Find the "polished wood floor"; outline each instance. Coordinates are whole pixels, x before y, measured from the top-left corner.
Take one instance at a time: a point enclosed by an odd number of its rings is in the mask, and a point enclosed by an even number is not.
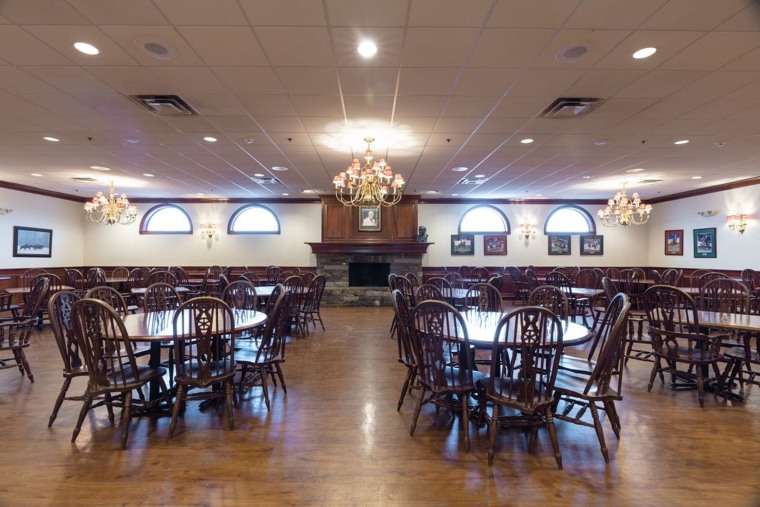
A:
[[[173,505],[686,505],[760,506],[760,386],[746,388],[747,403],[734,405],[708,395],[702,410],[693,391],[674,392],[658,383],[650,394],[646,392],[649,364],[632,361],[628,368],[624,402],[620,404],[623,437],[618,442],[605,425],[611,462],[604,464],[593,429],[557,422],[564,470],[557,470],[547,433],[542,430],[535,453],[528,453],[526,435],[518,430],[500,432],[494,467],[487,467],[487,432],[472,430],[471,453],[464,452],[459,426],[446,412],[424,407],[414,438],[408,435],[414,402],[409,397],[399,413],[395,408],[404,372],[396,360],[397,346],[387,335],[392,312],[387,308],[329,308],[322,310],[327,329],[290,340],[284,369],[289,391],[272,390],[272,411],[267,414],[260,389],[248,393],[236,413],[236,429],[229,432],[221,411],[203,413],[191,402],[173,440],[167,440],[169,418],[141,418],[132,421],[127,451],[120,450],[118,428],[110,428],[104,407],[89,416],[75,445],[69,442],[80,404],[67,401],[52,429],[46,424],[61,383],[58,354],[48,328],[36,333],[28,353],[36,381],[33,385],[16,370],[0,371],[0,506]]]

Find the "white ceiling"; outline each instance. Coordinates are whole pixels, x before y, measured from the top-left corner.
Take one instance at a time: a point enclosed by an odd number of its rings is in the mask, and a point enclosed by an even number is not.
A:
[[[198,197],[245,198],[311,197],[304,189],[329,194],[333,176],[364,150],[364,136],[378,138],[373,147],[408,181],[408,192],[462,198],[608,198],[624,181],[646,199],[758,176],[760,157],[760,2],[746,0],[47,0],[0,0],[0,180],[88,198],[111,180],[131,197],[190,198]],[[177,94],[200,113],[193,117],[156,116],[126,99],[127,94]],[[585,117],[566,119],[540,118],[542,110],[558,97],[600,97],[608,100]],[[157,59],[140,51],[134,41],[149,37],[176,51],[174,59]],[[581,44],[588,46],[587,55],[576,61],[558,61],[557,52]],[[380,50],[374,59],[363,59],[355,50],[363,39],[373,39]],[[101,49],[98,56],[86,56],[72,48],[75,41],[86,41]],[[256,173],[280,178],[282,185],[261,186],[250,179]],[[659,51],[648,59],[634,60],[633,51],[654,45]],[[482,185],[460,185],[459,179],[482,174],[488,179]],[[95,183],[76,183],[76,176],[94,177]],[[46,142],[42,136],[55,136],[60,142]],[[203,136],[217,137],[217,143],[204,142]],[[288,167],[286,172],[272,172],[274,166]]]

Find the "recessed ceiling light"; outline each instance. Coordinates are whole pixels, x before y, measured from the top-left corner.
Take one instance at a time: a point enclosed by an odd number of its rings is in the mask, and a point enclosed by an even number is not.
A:
[[[207,142],[213,143],[217,142],[217,138],[211,136],[207,136],[202,139]]]
[[[459,195],[458,193],[452,193],[454,194],[450,194],[455,197]]]
[[[644,59],[649,57],[656,53],[657,49],[654,47],[647,47],[640,49],[633,53],[632,57],[635,59]]]
[[[289,193],[282,193],[283,196],[289,196]]]
[[[525,144],[530,144],[534,142],[534,139],[530,138],[525,138],[520,141],[520,143]]]
[[[594,143],[597,146],[603,146],[607,145],[609,141],[606,139],[601,139],[594,141]]]
[[[675,145],[681,145],[689,143],[689,140],[687,139],[683,139],[674,142]]]
[[[261,173],[256,173],[255,172],[254,177],[264,177],[265,175]]]
[[[696,180],[702,179],[702,176],[692,176],[691,179]]]
[[[427,194],[436,194],[440,193],[436,190],[428,190],[423,193]]]
[[[247,137],[243,138],[243,140],[246,144],[250,144],[254,143],[254,138],[250,137]]]
[[[31,176],[36,177],[42,177],[42,174],[38,173],[31,173]]]
[[[587,180],[592,178],[592,176],[590,175],[586,175],[582,176],[582,179],[586,179]]]
[[[61,141],[57,138],[48,136],[44,136],[43,139],[50,142],[57,142]]]
[[[588,44],[583,43],[561,48],[554,56],[555,60],[562,62],[571,62],[579,60],[587,54],[591,46]]]
[[[99,54],[99,49],[93,45],[85,42],[75,42],[74,47],[80,52],[89,55],[95,55]]]
[[[468,168],[463,166],[458,166],[460,167],[453,167],[451,170],[454,172],[465,172],[469,169]]]
[[[485,178],[485,175],[483,174],[478,174],[473,177],[477,179]]]
[[[177,55],[177,51],[166,43],[158,39],[150,37],[139,37],[132,42],[134,46],[143,53],[153,58],[163,60],[174,59]]]
[[[140,141],[140,139],[139,138],[131,137],[127,137],[123,139],[128,143],[133,144],[139,143]]]
[[[360,43],[357,49],[358,53],[365,58],[370,58],[377,53],[377,46],[371,41],[366,40]]]
[[[542,194],[535,194],[535,197],[542,197]]]
[[[89,167],[92,168],[90,169],[101,171],[110,171],[110,168],[102,166],[94,165]]]
[[[647,169],[641,168],[635,168],[624,171],[627,173],[638,173],[643,172]]]
[[[284,172],[282,171],[287,171],[288,169],[287,167],[279,166],[274,166],[271,168],[273,171]]]
[[[150,173],[143,173],[143,176],[151,178],[155,176],[154,175]]]
[[[195,195],[199,196],[203,196],[206,194],[202,193],[197,193]]]

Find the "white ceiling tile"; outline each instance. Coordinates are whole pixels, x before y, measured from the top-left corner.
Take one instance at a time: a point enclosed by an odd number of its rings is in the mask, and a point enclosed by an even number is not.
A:
[[[25,71],[47,82],[62,91],[68,93],[97,93],[101,94],[116,93],[112,88],[82,68],[73,66],[41,66],[37,67],[24,67]]]
[[[517,5],[513,0],[497,0],[494,11],[489,21],[488,27],[513,28],[557,28],[563,25],[582,0],[535,0]]]
[[[525,72],[510,91],[508,96],[519,97],[532,97],[543,96],[549,98],[547,104],[557,97],[563,96],[566,92],[585,73],[581,70],[556,70],[534,69]]]
[[[94,24],[111,25],[167,25],[168,21],[154,5],[151,0],[130,0],[126,2],[122,0],[66,0]]]
[[[181,97],[196,110],[201,116],[245,116],[248,114],[236,97],[232,95],[185,94]]]
[[[215,0],[211,2],[204,0],[153,0],[156,6],[173,25],[215,25],[238,26],[247,24],[246,18],[235,0]]]
[[[0,6],[0,13],[6,18],[15,23],[20,25],[29,24],[49,24],[68,25],[85,24],[89,21],[82,14],[65,2],[57,1],[4,0]]]
[[[654,98],[624,97],[613,97],[606,101],[591,113],[588,115],[597,118],[615,118],[624,119],[641,112],[645,110],[658,100]]]
[[[214,74],[211,70],[205,67],[167,67],[165,68],[156,68],[152,69],[153,73],[168,86],[172,89],[173,93],[178,94],[223,94],[227,92],[227,88],[224,85]]]
[[[660,68],[664,70],[716,70],[735,59],[760,46],[760,33],[744,32],[713,32],[705,35],[677,54],[662,64]]]
[[[148,95],[171,94],[172,88],[155,76],[151,69],[142,67],[86,67],[85,70],[107,84],[118,92],[125,95]]]
[[[453,117],[484,117],[496,106],[500,99],[500,96],[455,96],[451,97],[443,113],[444,116]]]
[[[727,99],[723,100],[715,100],[705,104],[700,104],[700,106],[680,116],[685,119],[703,119],[707,120],[724,118],[729,116],[752,108],[757,102],[750,99]]]
[[[396,67],[401,59],[401,50],[404,40],[404,31],[400,28],[376,27],[368,27],[360,30],[353,28],[332,28],[332,44],[335,52],[336,62],[339,67],[355,67],[359,69],[378,67]],[[371,41],[377,46],[377,52],[372,58],[365,58],[358,53],[358,45],[365,41]]]
[[[392,96],[355,95],[343,97],[346,109],[346,116],[353,119],[380,117],[391,117],[393,110],[394,101]]]
[[[518,69],[527,65],[542,51],[544,47],[551,39],[555,32],[550,30],[485,29],[480,36],[469,61],[470,67],[501,68],[513,68]]]
[[[0,58],[16,65],[70,65],[72,62],[37,38],[27,32],[16,26],[6,25],[0,25]]]
[[[504,139],[514,135],[525,126],[525,120],[513,118],[495,118],[489,118],[484,121],[478,130],[478,133],[498,133],[502,135]]]
[[[211,69],[218,78],[232,93],[239,94],[283,94],[284,90],[273,70],[268,67],[215,67]]]
[[[316,2],[312,0],[289,0],[286,4],[279,0],[238,0],[248,19],[251,26],[324,26],[326,22],[321,2]]]
[[[550,104],[554,97],[516,97],[508,96],[501,101],[494,111],[491,116],[498,117],[527,118],[531,118],[539,114]]]
[[[514,85],[522,73],[516,69],[488,69],[470,68],[463,71],[455,89],[454,94],[460,96],[477,96],[481,95],[494,96],[501,96]]]
[[[173,27],[167,26],[100,26],[101,30],[105,33],[125,51],[142,65],[150,67],[180,66],[201,66],[203,62],[184,39]],[[169,59],[158,59],[140,51],[138,42],[147,40],[159,43],[176,52],[176,57]]]
[[[693,83],[675,92],[672,96],[679,97],[710,98],[718,98],[738,90],[751,83],[757,83],[760,79],[760,72],[714,72],[697,80]]]
[[[0,66],[0,88],[12,94],[25,93],[54,93],[58,91],[56,88],[48,84],[27,72],[19,68],[10,66]]]
[[[747,53],[724,66],[721,70],[730,71],[753,71],[755,72],[760,71],[760,47]]]
[[[399,95],[449,95],[456,79],[460,72],[456,69],[450,68],[403,68],[401,74],[399,88]]]
[[[300,66],[311,66],[315,67],[335,65],[330,45],[329,35],[326,28],[318,27],[257,27],[255,31],[268,60],[271,65],[275,67]]]
[[[343,115],[343,108],[339,95],[321,96],[295,95],[290,97],[293,110],[300,116],[338,116]]]
[[[276,115],[285,116],[295,116],[296,112],[288,95],[238,95],[237,97],[240,102],[247,111],[254,115],[259,115],[272,116]],[[299,97],[294,95],[294,99]],[[310,105],[313,102],[309,101]]]
[[[30,33],[51,47],[57,49],[73,62],[79,65],[137,65],[137,61],[132,57],[98,28],[93,26],[28,26],[24,28]],[[97,55],[85,55],[73,47],[75,42],[86,42],[96,47],[101,52]]]
[[[641,30],[633,33],[598,62],[595,68],[612,69],[625,69],[646,70],[655,69],[670,58],[704,35],[704,32],[694,31],[645,31]],[[639,60],[632,58],[633,53],[644,47],[657,47],[657,52],[648,58]]]
[[[401,64],[405,67],[459,67],[464,64],[466,58],[472,48],[478,33],[478,29],[460,28],[409,28],[402,55]]]
[[[472,133],[481,121],[479,118],[440,118],[434,129],[434,132],[441,133]]]
[[[635,116],[641,118],[660,118],[665,119],[672,118],[676,118],[693,110],[708,102],[710,99],[680,98],[664,98],[637,113]]]
[[[458,26],[481,27],[493,3],[492,0],[471,0],[467,2],[462,2],[458,0],[416,0],[410,3],[409,25],[416,27],[443,27]]]
[[[396,118],[417,117],[426,114],[431,114],[437,116],[443,111],[446,100],[446,96],[429,96],[425,95],[421,96],[404,95],[397,98],[395,114]]]
[[[326,0],[327,10],[331,26],[369,27],[403,26],[406,18],[407,0],[386,0],[382,2],[363,0]]]
[[[297,95],[334,95],[339,93],[337,76],[335,68],[329,67],[282,67],[275,69],[276,74],[287,93]]]
[[[640,26],[645,30],[710,30],[724,22],[745,8],[748,4],[747,0],[722,0],[718,2],[710,0],[670,0],[651,17]]]
[[[632,84],[621,91],[617,96],[626,97],[664,97],[678,90],[700,78],[705,76],[707,72],[699,71],[653,71],[642,78],[633,82]]]
[[[288,133],[301,133],[305,132],[303,127],[298,118],[294,117],[258,116],[256,120],[265,132]]]
[[[21,97],[5,94],[0,94],[0,111],[9,115],[27,115],[31,114],[50,115],[51,111],[42,106],[40,106]]]
[[[339,68],[338,73],[341,83],[341,89],[344,94],[391,95],[395,94],[396,85],[397,81],[396,77],[399,73],[399,70],[395,68],[357,68]]]
[[[549,68],[568,69],[579,68],[588,69],[593,67],[613,49],[629,36],[632,32],[624,30],[562,30],[553,34],[551,40],[536,58],[531,62],[531,66],[538,68]],[[587,51],[584,55],[576,60],[568,61],[561,59],[565,52],[579,46],[584,46]],[[521,47],[521,43],[517,47]]]
[[[610,29],[633,29],[638,27],[648,18],[656,12],[665,4],[668,0],[638,0],[634,2],[627,0],[584,0],[572,14],[565,24],[565,28]]]
[[[568,95],[576,97],[597,97],[601,98],[613,96],[630,83],[644,76],[646,72],[645,70],[589,70],[567,89]]]
[[[177,28],[179,32],[208,66],[264,66],[268,63],[250,27],[240,27],[194,26]]]

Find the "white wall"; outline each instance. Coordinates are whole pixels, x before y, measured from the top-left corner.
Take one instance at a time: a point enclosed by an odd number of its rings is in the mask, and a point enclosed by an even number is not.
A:
[[[418,224],[426,226],[429,236],[428,241],[433,242],[423,260],[423,266],[483,265],[488,266],[555,266],[559,265],[574,266],[645,266],[649,262],[648,253],[649,242],[648,225],[624,228],[619,227],[607,228],[597,222],[597,233],[604,236],[604,256],[580,256],[579,234],[571,237],[571,256],[548,256],[548,238],[543,232],[543,226],[547,216],[559,205],[495,205],[507,215],[513,233],[507,238],[507,256],[483,256],[483,235],[475,235],[475,256],[450,256],[450,236],[457,233],[459,221],[463,213],[474,205],[470,204],[445,204],[423,203],[419,206]],[[531,223],[537,226],[536,239],[518,240],[517,226],[522,223]],[[591,206],[584,206],[594,217],[597,209]]]
[[[745,268],[760,269],[760,222],[756,219],[749,219],[747,229],[743,234],[727,229],[727,216],[735,213],[756,214],[760,211],[760,185],[751,186],[657,204],[648,225],[649,241],[649,265],[653,266],[710,269],[735,269],[740,270]],[[717,257],[713,259],[694,258],[693,241],[693,230],[697,228],[711,228],[716,227],[716,248]],[[684,229],[684,243],[683,256],[664,256],[664,231],[670,229]],[[697,211],[718,210],[718,214],[711,217],[701,217]]]
[[[83,226],[84,222],[82,204],[70,201],[50,198],[22,192],[0,188],[0,207],[14,209],[12,213],[0,216],[0,236],[3,240],[0,249],[0,267],[7,268],[60,267],[75,265],[82,265],[83,255]],[[52,229],[51,257],[13,257],[13,226],[21,226],[48,229]]]
[[[84,228],[84,240],[87,246],[84,253],[84,265],[141,265],[145,266],[158,265],[206,266],[215,264],[263,266],[273,264],[287,266],[316,266],[316,260],[306,242],[321,242],[321,203],[291,204],[266,204],[279,218],[281,235],[227,235],[226,231],[230,215],[243,204],[214,203],[188,204],[180,205],[189,215],[194,225],[194,235],[139,235],[139,223],[144,213],[156,204],[138,204],[139,215],[136,222],[128,226],[115,225],[109,226],[87,222]],[[201,238],[199,232],[199,224],[209,222],[217,224],[217,238],[209,241]]]

